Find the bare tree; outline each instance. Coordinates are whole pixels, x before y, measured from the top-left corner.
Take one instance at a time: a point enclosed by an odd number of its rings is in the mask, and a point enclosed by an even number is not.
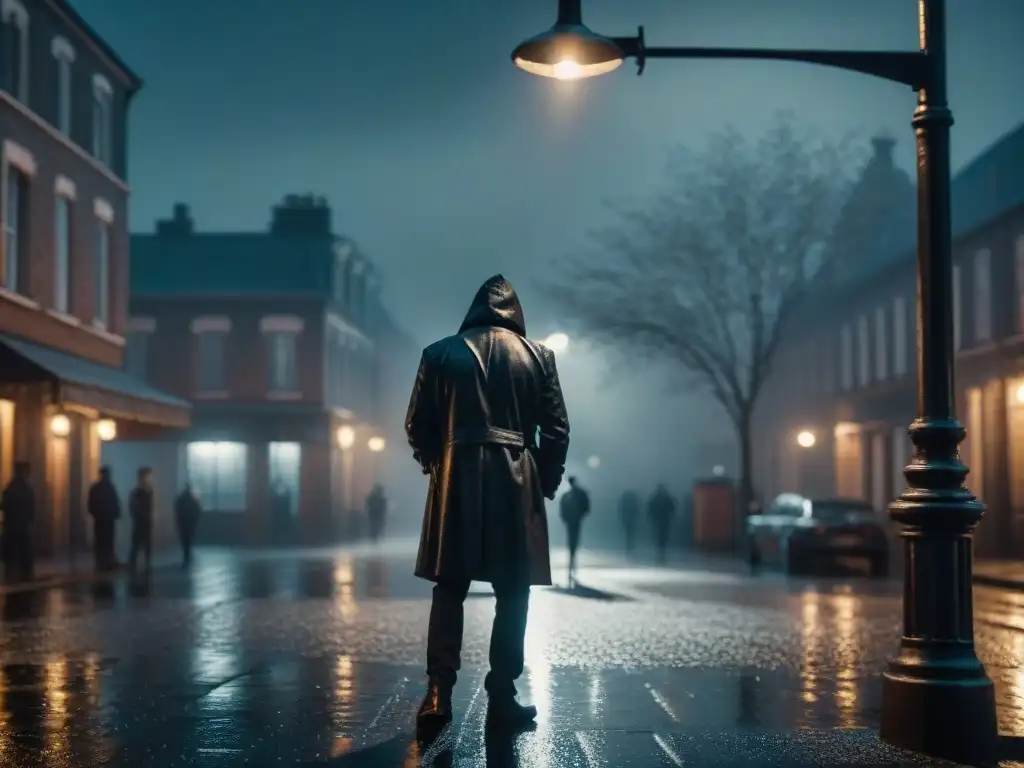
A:
[[[691,383],[709,392],[724,409],[734,427],[740,450],[740,502],[745,510],[753,499],[751,425],[754,408],[768,375],[787,319],[821,271],[830,234],[850,188],[846,142],[832,143],[797,130],[784,115],[759,140],[749,141],[732,128],[720,132],[698,153],[678,149],[670,155],[665,188],[641,204],[616,208],[612,225],[595,233],[596,250],[563,261],[545,290],[587,337],[631,354],[640,354],[675,362]]]

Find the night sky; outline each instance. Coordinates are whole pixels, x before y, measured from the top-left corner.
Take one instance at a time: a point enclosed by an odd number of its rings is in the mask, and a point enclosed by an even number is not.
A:
[[[911,90],[870,77],[806,65],[733,62],[652,62],[641,79],[630,61],[615,74],[576,84],[546,82],[515,70],[508,57],[516,43],[552,24],[556,0],[175,0],[74,0],[77,8],[147,82],[132,108],[130,154],[134,230],[145,231],[177,201],[189,202],[200,229],[261,229],[267,225],[270,206],[287,192],[316,192],[333,201],[337,230],[355,238],[385,274],[386,298],[401,322],[414,327],[419,343],[454,331],[478,283],[500,270],[523,292],[529,330],[538,337],[558,328],[557,308],[541,306],[532,289],[550,261],[585,244],[587,230],[601,222],[607,198],[646,193],[658,184],[666,148],[679,142],[697,148],[709,132],[731,123],[758,131],[782,109],[836,137],[852,131],[865,139],[882,130],[899,138],[899,160],[912,167]],[[916,0],[584,0],[584,17],[591,27],[608,35],[628,35],[644,23],[649,44],[894,48],[916,48]],[[951,102],[957,122],[952,143],[956,168],[1024,119],[1020,85],[1024,64],[1024,3],[1019,0],[949,0]]]

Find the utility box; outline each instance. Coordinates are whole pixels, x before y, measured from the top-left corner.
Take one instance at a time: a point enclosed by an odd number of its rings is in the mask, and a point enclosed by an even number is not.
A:
[[[736,491],[732,481],[725,478],[716,478],[695,482],[692,492],[692,511],[693,543],[696,548],[712,551],[731,551],[735,548],[736,536]]]

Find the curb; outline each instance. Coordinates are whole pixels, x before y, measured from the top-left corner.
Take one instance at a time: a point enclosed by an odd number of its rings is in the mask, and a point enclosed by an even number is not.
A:
[[[995,576],[981,575],[975,574],[973,577],[973,583],[980,585],[1020,591],[1024,591],[1024,580],[1007,578]]]

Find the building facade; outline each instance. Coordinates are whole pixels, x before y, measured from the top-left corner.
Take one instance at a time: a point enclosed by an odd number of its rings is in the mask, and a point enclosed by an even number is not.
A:
[[[188,424],[188,404],[145,385],[121,371],[126,339],[128,296],[127,172],[126,167],[127,111],[141,81],[66,2],[59,0],[0,0],[0,219],[4,236],[0,242],[0,483],[9,481],[15,461],[29,461],[42,513],[38,515],[37,547],[43,556],[73,552],[89,543],[84,506],[85,491],[97,472],[101,439],[113,439],[123,425],[146,425],[148,429],[177,428]],[[125,492],[133,479],[124,477]]]
[[[866,498],[880,511],[906,487],[903,472],[913,453],[907,430],[916,412],[916,283],[912,236],[902,249],[889,242],[895,256],[825,288],[803,307],[780,349],[770,385],[758,412],[759,477],[764,498],[784,491]],[[954,296],[953,330],[956,358],[957,412],[968,433],[960,454],[971,471],[966,484],[989,508],[976,536],[978,554],[991,557],[1024,557],[1024,129],[1023,125],[997,142],[960,172],[953,180]]]
[[[380,283],[375,268],[351,240],[333,234],[330,209],[322,198],[291,195],[273,209],[269,231],[250,233],[209,233],[196,231],[189,208],[178,204],[172,218],[158,223],[155,233],[132,236],[132,292],[126,366],[136,375],[192,403],[192,423],[183,441],[148,441],[143,434],[135,445],[110,446],[111,461],[145,450],[177,487],[188,480],[199,493],[205,509],[204,539],[228,542],[267,543],[285,539],[314,542],[354,535],[359,528],[364,499],[375,479],[388,441],[381,432],[378,398],[382,369],[376,334],[381,325]]]

